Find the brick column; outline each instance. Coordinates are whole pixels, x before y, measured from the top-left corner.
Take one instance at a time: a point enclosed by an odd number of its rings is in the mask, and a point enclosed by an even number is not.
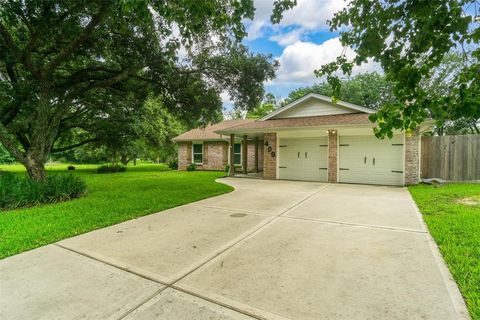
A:
[[[405,179],[404,183],[407,185],[418,184],[420,180],[420,136],[418,128],[413,132],[405,135],[405,162],[404,175]]]
[[[329,130],[328,133],[328,182],[337,182],[337,156],[338,152],[337,147],[337,139],[338,139],[336,130]]]
[[[178,145],[178,170],[186,170],[187,166],[191,164],[192,160],[192,143],[190,142],[180,142]]]
[[[264,138],[264,143],[268,141],[268,146],[264,144],[263,171],[263,175],[264,179],[276,179],[276,169],[277,171],[276,162],[276,133],[265,133]]]

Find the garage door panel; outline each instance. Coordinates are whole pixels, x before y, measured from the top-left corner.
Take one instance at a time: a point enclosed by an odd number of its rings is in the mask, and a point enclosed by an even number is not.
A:
[[[403,135],[397,135],[390,139],[380,140],[373,136],[339,136],[339,182],[397,185],[403,185]]]
[[[280,139],[279,144],[279,178],[282,179],[297,180],[320,181],[326,181],[327,179],[327,155],[327,148],[324,146],[328,143],[326,137],[320,137],[322,138],[306,139]]]

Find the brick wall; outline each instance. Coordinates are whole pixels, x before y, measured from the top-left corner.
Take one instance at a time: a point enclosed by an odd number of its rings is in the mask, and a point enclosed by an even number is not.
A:
[[[228,142],[224,141],[204,141],[203,144],[203,165],[197,165],[197,170],[224,170],[227,164],[228,158]],[[192,142],[180,142],[178,145],[178,170],[186,170],[187,166],[192,163]]]
[[[178,169],[181,170],[186,170],[187,166],[191,163],[192,159],[191,160],[192,154],[192,143],[190,142],[182,142],[178,143]]]
[[[404,171],[405,179],[405,185],[419,184],[420,178],[420,136],[418,128],[410,135],[406,133],[405,142],[405,173]]]
[[[255,142],[254,140],[252,141],[248,141],[247,150],[247,171],[250,172],[254,172],[255,170]],[[263,166],[263,160],[264,156],[263,145],[263,140],[259,140],[258,157],[258,170],[262,172]]]
[[[203,166],[199,166],[198,169],[209,170],[224,170],[227,164],[228,158],[228,142],[222,141],[211,141],[207,142],[204,142],[204,157]]]
[[[264,142],[268,140],[268,146],[264,146],[263,170],[263,177],[266,179],[276,179],[276,154],[275,157],[271,157],[271,152],[269,152],[267,147],[271,147],[271,151],[276,153],[276,133],[266,133],[264,136]]]
[[[329,130],[328,141],[328,181],[331,182],[337,182],[337,154],[338,156],[337,147],[337,138],[338,140],[337,131],[336,130],[333,134],[332,130]]]

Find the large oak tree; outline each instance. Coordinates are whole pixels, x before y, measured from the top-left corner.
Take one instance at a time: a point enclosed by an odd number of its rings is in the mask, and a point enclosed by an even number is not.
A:
[[[136,116],[142,113],[145,99],[153,93],[172,114],[190,123],[205,123],[218,119],[221,109],[220,91],[228,90],[238,107],[248,109],[257,105],[263,95],[263,81],[274,77],[274,64],[269,57],[250,54],[240,41],[245,35],[243,20],[253,18],[254,11],[253,2],[248,0],[176,0],[168,1],[140,0],[105,0],[101,1],[79,0],[0,0],[0,141],[18,161],[24,164],[30,177],[39,181],[45,177],[44,165],[51,153],[68,150],[91,142],[129,134]],[[275,14],[281,16],[281,7]]]

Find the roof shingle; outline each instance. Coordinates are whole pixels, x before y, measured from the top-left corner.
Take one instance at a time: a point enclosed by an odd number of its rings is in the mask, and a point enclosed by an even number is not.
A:
[[[365,125],[372,124],[368,118],[370,114],[362,113],[353,113],[349,114],[345,114],[321,116],[275,119],[260,121],[259,120],[223,129],[217,129],[215,132],[222,134],[226,134],[240,132],[265,130],[274,129],[291,128],[314,127],[342,125]]]
[[[216,124],[206,126],[205,128],[196,128],[181,134],[173,139],[173,141],[178,142],[185,141],[202,140],[221,140],[221,135],[214,131],[224,130],[236,126],[250,123],[256,121],[249,119],[237,119],[235,120],[226,120]]]

